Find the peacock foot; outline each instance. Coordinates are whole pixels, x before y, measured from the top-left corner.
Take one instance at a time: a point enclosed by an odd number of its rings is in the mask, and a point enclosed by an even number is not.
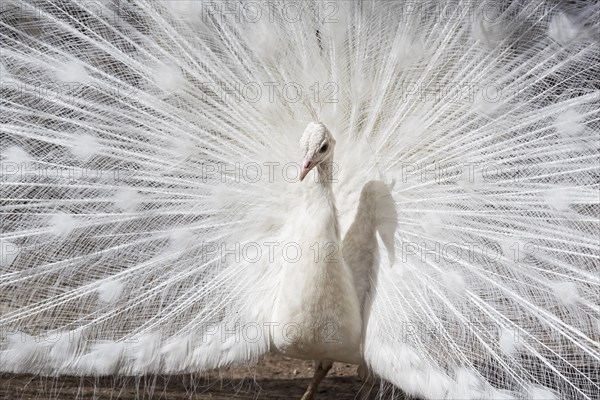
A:
[[[374,379],[373,375],[370,370],[365,364],[361,364],[358,368],[357,372],[362,382],[362,386],[357,397],[360,400],[367,400],[370,398],[371,394],[374,384]]]
[[[313,400],[318,389],[319,385],[324,378],[332,367],[333,363],[330,361],[321,361],[315,360],[315,372],[313,378],[306,391],[300,400]]]

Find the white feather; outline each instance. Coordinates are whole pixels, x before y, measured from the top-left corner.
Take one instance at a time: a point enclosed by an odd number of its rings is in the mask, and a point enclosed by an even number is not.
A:
[[[567,45],[574,40],[577,36],[579,32],[579,28],[564,12],[559,12],[553,16],[549,24],[548,29],[548,35],[554,40],[558,43],[562,45]]]
[[[570,108],[557,115],[556,120],[554,125],[557,131],[563,138],[567,139],[572,140],[576,138],[583,133],[583,131],[585,128],[585,119],[583,115],[573,108]]]
[[[53,235],[58,236],[65,236],[72,232],[77,225],[77,219],[72,215],[64,213],[57,213],[50,218],[50,229]]]
[[[165,63],[156,65],[154,70],[153,79],[154,82],[165,94],[170,95],[174,94],[179,91],[184,90],[186,86],[186,81],[180,69],[176,66],[169,63]]]
[[[551,391],[542,387],[538,386],[530,386],[527,391],[527,400],[556,400],[556,395]]]
[[[126,344],[125,342],[103,341],[98,341],[91,344],[89,350],[84,354],[75,360],[72,369],[81,375],[90,375],[103,376],[119,373],[119,366],[124,357]]]
[[[554,293],[558,298],[562,304],[567,305],[571,305],[575,304],[578,298],[578,292],[577,285],[573,282],[555,282],[551,287]]]
[[[132,212],[136,211],[142,200],[143,196],[136,190],[132,188],[128,187],[118,187],[115,194],[113,198],[115,205],[121,210],[128,212]]]
[[[101,147],[98,141],[95,137],[85,134],[81,134],[83,135],[78,135],[73,138],[72,151],[77,158],[84,162],[90,159],[91,157],[100,152]]]
[[[58,67],[56,72],[57,78],[61,81],[71,83],[81,84],[85,83],[90,80],[90,77],[86,70],[84,63],[78,60],[72,60],[63,64]]]
[[[297,357],[363,363],[382,380],[417,398],[523,399],[541,397],[593,400],[599,389],[593,366],[600,364],[599,331],[598,160],[599,98],[598,5],[574,5],[551,2],[440,1],[435,3],[343,1],[326,8],[318,1],[299,2],[303,17],[293,23],[269,2],[241,2],[234,13],[223,14],[218,2],[118,2],[95,2],[22,0],[23,16],[8,9],[0,27],[2,45],[2,177],[0,331],[13,333],[0,347],[0,371],[51,374],[103,375],[184,374],[239,364],[250,365],[271,350]],[[319,167],[297,182],[303,158],[320,149],[324,136],[298,143],[305,128],[320,120],[336,142],[331,187],[318,186]],[[310,342],[309,327],[326,328],[329,321],[344,340],[333,343]],[[303,328],[299,341],[286,342],[285,323]],[[258,21],[243,13],[256,4],[263,12]],[[339,256],[333,263],[313,259],[317,253]],[[298,99],[289,95],[300,87]],[[58,341],[45,340],[59,333]]]
[[[101,305],[113,304],[121,297],[124,287],[124,283],[118,280],[109,280],[100,285],[97,290],[98,292],[98,300]]]
[[[33,161],[33,160],[30,154],[26,152],[23,148],[16,146],[12,146],[2,150],[2,158],[5,163],[11,163],[16,164],[17,168],[21,168],[22,164],[27,164]],[[3,172],[5,171],[3,168]]]

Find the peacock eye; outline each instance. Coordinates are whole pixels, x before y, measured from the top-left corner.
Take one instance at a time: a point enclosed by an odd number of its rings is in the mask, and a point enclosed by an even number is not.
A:
[[[326,152],[328,148],[328,144],[326,143],[322,145],[319,151],[321,153],[322,153]]]

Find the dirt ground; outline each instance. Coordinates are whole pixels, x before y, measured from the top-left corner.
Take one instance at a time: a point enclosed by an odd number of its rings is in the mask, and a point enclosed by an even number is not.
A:
[[[256,367],[216,371],[199,375],[172,376],[145,378],[83,378],[77,377],[43,378],[27,375],[0,375],[0,399],[21,400],[72,400],[77,399],[108,400],[121,399],[125,400],[142,399],[181,400],[268,399],[300,399],[308,385],[313,373],[313,363],[309,361],[296,360],[278,356],[266,356]],[[337,363],[320,385],[316,400],[339,399],[359,399],[358,395],[363,384],[356,374],[356,366]],[[373,388],[370,398],[375,398],[377,390]],[[404,397],[392,396],[399,399]]]

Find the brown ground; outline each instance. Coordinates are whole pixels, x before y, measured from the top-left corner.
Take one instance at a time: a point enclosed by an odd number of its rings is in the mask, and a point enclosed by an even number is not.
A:
[[[266,356],[256,367],[225,370],[193,376],[175,376],[140,379],[94,378],[67,377],[61,378],[41,378],[28,375],[0,375],[0,399],[21,400],[55,400],[91,399],[95,400],[114,399],[132,400],[137,399],[186,400],[262,399],[300,399],[309,382],[313,372],[313,362],[307,361],[295,360],[279,356]],[[362,383],[356,373],[356,366],[341,364],[335,364],[320,386],[317,400],[338,399],[357,399]]]

